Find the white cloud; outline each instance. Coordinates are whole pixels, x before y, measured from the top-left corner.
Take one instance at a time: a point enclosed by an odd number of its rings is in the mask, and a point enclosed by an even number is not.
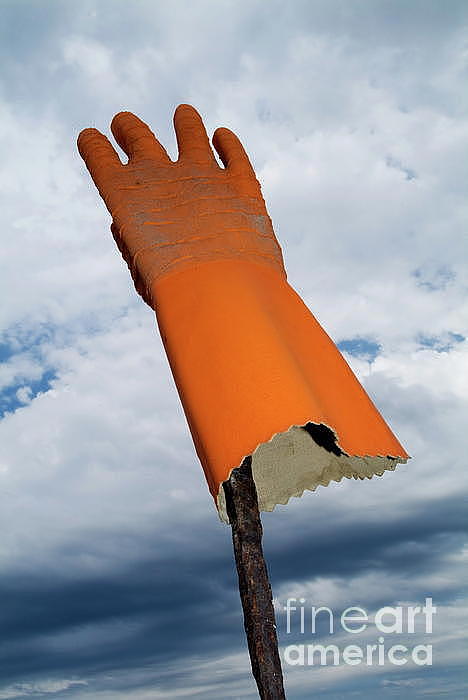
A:
[[[51,695],[74,688],[78,686],[87,685],[86,681],[76,680],[50,680],[33,683],[22,683],[13,685],[0,689],[0,700],[6,700],[16,698],[22,698],[30,696],[34,697],[38,694]]]

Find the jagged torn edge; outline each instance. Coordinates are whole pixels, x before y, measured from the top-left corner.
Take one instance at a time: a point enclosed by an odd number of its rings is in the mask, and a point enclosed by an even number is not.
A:
[[[400,456],[380,455],[366,456],[349,455],[340,448],[337,435],[333,429],[324,423],[319,424],[310,422],[302,426],[293,425],[286,431],[276,434],[267,442],[259,444],[252,454],[252,472],[256,487],[260,511],[272,511],[277,504],[286,504],[291,497],[301,497],[305,490],[313,491],[320,485],[326,486],[332,481],[339,482],[344,478],[369,479],[376,475],[382,476],[385,471],[394,471],[398,463],[405,464],[408,459]],[[221,483],[217,498],[217,508],[221,520],[228,523],[224,490]]]

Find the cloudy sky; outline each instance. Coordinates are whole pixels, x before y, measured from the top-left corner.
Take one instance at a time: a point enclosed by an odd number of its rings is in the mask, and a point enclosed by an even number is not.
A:
[[[348,606],[361,606],[372,616],[383,606],[421,605],[430,596],[437,608],[431,635],[418,622],[415,634],[387,634],[384,643],[433,644],[433,666],[398,665],[283,666],[289,700],[432,697],[462,700],[466,618],[466,427],[468,376],[466,186],[468,13],[464,1],[402,0],[221,0],[40,2],[4,0],[0,3],[0,191],[2,218],[0,266],[0,700],[30,698],[119,700],[256,698],[243,631],[229,528],[219,521],[191,441],[151,310],[137,296],[109,231],[110,219],[76,151],[76,135],[90,125],[108,133],[111,116],[123,109],[133,111],[150,124],[174,158],[176,154],[171,115],[179,102],[190,102],[202,113],[209,132],[226,125],[240,135],[254,163],[283,252],[290,281],[335,341],[413,459],[407,465],[365,483],[346,481],[307,494],[263,516],[265,546],[276,603],[280,649],[300,643],[375,644],[380,634],[373,624],[359,636],[322,625],[301,635],[297,615],[287,635],[284,607],[287,597],[304,598],[306,609],[322,604],[338,615]]]

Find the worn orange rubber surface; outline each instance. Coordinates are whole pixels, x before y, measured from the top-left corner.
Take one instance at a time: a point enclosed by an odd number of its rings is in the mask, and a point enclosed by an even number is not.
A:
[[[85,129],[78,138],[78,148],[113,219],[111,228],[117,244],[130,269],[137,291],[155,311],[167,354],[201,463],[221,516],[225,518],[220,485],[245,456],[254,452],[252,465],[261,507],[267,510],[308,489],[345,477],[368,478],[407,460],[408,455],[383,420],[330,338],[287,282],[281,249],[274,233],[254,170],[238,138],[227,129],[217,129],[212,140],[225,168],[216,162],[201,118],[192,106],[180,105],[173,116],[180,158],[174,163],[146,124],[127,111],[115,115],[110,129],[129,158],[123,165],[109,140],[95,129]],[[310,423],[324,426],[333,433],[337,446],[325,447],[296,427]]]

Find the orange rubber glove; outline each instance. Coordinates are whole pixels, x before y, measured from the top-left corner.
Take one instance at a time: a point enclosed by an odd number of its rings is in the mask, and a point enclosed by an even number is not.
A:
[[[78,137],[78,149],[113,219],[111,231],[130,269],[137,290],[155,310],[159,327],[193,439],[220,516],[227,522],[222,483],[247,455],[252,454],[252,469],[261,510],[269,510],[306,490],[345,477],[368,478],[407,460],[408,456],[384,421],[331,340],[287,282],[281,253],[254,171],[240,142],[229,129],[217,129],[212,141],[225,167],[217,165],[200,116],[191,106],[180,105],[173,116],[180,158],[174,164],[147,125],[130,112],[117,113],[111,124],[112,133],[130,159],[124,166],[108,139],[95,129],[85,129]]]
[[[241,144],[233,133],[226,129],[218,129],[213,142],[227,169],[219,168],[212,151],[201,118],[195,110],[187,105],[181,105],[175,112],[174,120],[179,150],[179,160],[174,164],[146,124],[131,113],[125,112],[114,116],[111,127],[116,140],[130,158],[124,166],[109,141],[95,129],[86,129],[79,135],[78,148],[113,218],[112,232],[133,276],[137,290],[150,305],[154,307],[153,284],[164,275],[206,261],[217,259],[252,260],[268,264],[285,275],[280,247],[275,237],[254,172]]]

